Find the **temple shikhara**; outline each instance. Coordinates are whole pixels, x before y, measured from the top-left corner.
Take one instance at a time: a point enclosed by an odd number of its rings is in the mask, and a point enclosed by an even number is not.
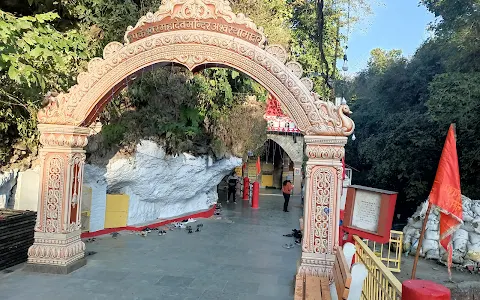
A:
[[[300,131],[297,127],[294,121],[283,112],[280,103],[273,95],[269,94],[267,101],[267,105],[266,112],[264,118],[267,122],[267,132],[271,132],[300,133]]]

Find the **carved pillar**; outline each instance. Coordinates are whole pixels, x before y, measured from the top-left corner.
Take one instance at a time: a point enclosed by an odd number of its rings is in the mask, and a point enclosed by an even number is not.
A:
[[[43,146],[39,152],[41,164],[39,199],[34,238],[34,244],[28,249],[28,261],[26,269],[32,271],[51,273],[66,274],[80,267],[85,265],[84,253],[85,245],[80,239],[81,227],[81,200],[85,152],[83,148],[87,145],[88,128],[63,125],[55,125],[39,124],[38,128],[40,132],[40,141]]]
[[[299,274],[306,274],[318,276],[327,276],[333,280],[332,270],[335,259],[334,253],[338,245],[339,215],[339,203],[341,195],[342,183],[342,167],[341,160],[344,156],[344,146],[347,141],[347,137],[311,136],[305,136],[306,150],[306,154],[308,158],[306,169],[306,178],[304,212],[304,227],[301,264],[298,271]]]

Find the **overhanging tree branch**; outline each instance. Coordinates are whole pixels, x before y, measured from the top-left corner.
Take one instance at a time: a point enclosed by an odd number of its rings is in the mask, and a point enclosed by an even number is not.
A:
[[[322,75],[328,88],[332,88],[329,82],[330,73],[330,69],[326,57],[324,49],[324,28],[325,24],[324,7],[324,0],[316,0],[317,16],[317,28],[319,48],[323,69]]]

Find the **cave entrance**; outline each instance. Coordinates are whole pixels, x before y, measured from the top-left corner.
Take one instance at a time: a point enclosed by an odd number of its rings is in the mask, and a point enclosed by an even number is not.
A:
[[[336,106],[332,103],[321,99],[318,94],[312,93],[313,85],[309,77],[303,77],[303,68],[298,62],[288,61],[289,53],[280,45],[266,45],[266,37],[262,29],[257,27],[253,21],[242,14],[234,14],[227,0],[168,0],[163,2],[158,11],[142,17],[134,27],[129,27],[125,34],[125,43],[112,42],[103,49],[103,58],[93,58],[88,65],[88,71],[78,75],[77,84],[64,93],[50,99],[50,104],[38,113],[38,126],[42,147],[39,153],[41,165],[39,200],[34,244],[28,250],[28,264],[35,270],[60,273],[66,273],[85,264],[84,257],[85,244],[80,240],[81,212],[78,208],[82,187],[85,150],[90,130],[88,126],[116,93],[128,85],[141,70],[155,64],[168,62],[181,64],[191,70],[210,64],[225,66],[246,74],[262,85],[267,91],[278,99],[284,111],[296,124],[300,132],[305,135],[307,161],[304,218],[304,235],[299,273],[332,276],[332,270],[338,238],[339,203],[341,190],[342,159],[347,138],[354,130],[354,122],[347,116],[350,112],[347,105]]]

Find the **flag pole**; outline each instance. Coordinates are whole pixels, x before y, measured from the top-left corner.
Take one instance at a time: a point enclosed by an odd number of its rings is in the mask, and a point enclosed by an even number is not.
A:
[[[423,223],[422,228],[417,246],[416,253],[414,261],[412,271],[411,278],[413,281],[416,277],[416,273],[417,265],[424,237],[426,229],[426,226],[430,212],[431,208],[431,204],[429,200],[428,206]]]

